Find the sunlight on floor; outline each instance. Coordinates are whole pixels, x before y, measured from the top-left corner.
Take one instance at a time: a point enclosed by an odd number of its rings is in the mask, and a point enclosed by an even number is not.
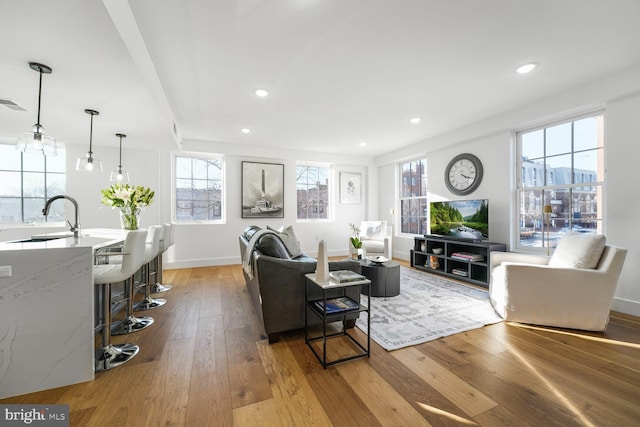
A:
[[[418,402],[416,402],[419,406],[426,410],[435,414],[443,416],[448,418],[462,425],[470,425],[477,426],[478,424],[473,421],[459,416],[443,410]]]
[[[548,332],[580,338],[585,340],[598,342],[634,348],[640,349],[640,344],[614,340],[602,337],[593,336],[569,331],[564,331],[542,327],[521,324],[512,322],[508,322],[508,326],[513,326],[525,329],[529,329],[543,331]]]
[[[515,349],[511,347],[510,352],[518,358],[535,376],[539,378],[552,394],[555,395],[559,402],[565,405],[565,407],[577,417],[583,425],[590,427],[596,427],[596,425],[589,421],[575,405],[550,381],[548,380]]]

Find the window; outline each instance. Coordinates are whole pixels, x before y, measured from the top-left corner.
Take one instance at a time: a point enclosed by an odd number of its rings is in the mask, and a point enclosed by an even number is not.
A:
[[[175,155],[175,221],[214,221],[223,219],[223,188],[224,182],[223,161],[218,158],[201,156]]]
[[[602,204],[604,177],[604,115],[597,114],[541,128],[520,132],[517,136],[519,164],[517,170],[521,171],[517,184],[517,201],[519,208],[519,238],[517,242],[518,247],[536,248],[555,247],[558,239],[569,230],[585,233],[602,233]],[[543,214],[543,207],[551,205],[551,213]]]
[[[296,169],[297,216],[297,220],[324,220],[329,219],[329,181],[330,171],[329,167],[299,164]]]
[[[427,179],[426,178],[426,159],[424,159],[400,164],[400,176],[401,230],[402,233],[416,234],[426,234],[428,225]]]
[[[44,217],[42,213],[46,200],[56,195],[64,194],[66,189],[66,165],[64,148],[59,146],[57,156],[45,156],[40,152],[27,151],[23,153],[15,149],[13,144],[0,144],[0,223],[11,224],[19,224],[27,222],[65,221],[64,203],[52,204],[48,217]]]

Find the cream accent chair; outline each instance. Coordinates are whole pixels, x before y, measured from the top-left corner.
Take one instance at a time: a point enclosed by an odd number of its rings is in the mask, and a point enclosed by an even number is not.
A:
[[[366,252],[366,256],[383,256],[390,260],[393,258],[392,243],[392,227],[387,225],[387,221],[363,221],[360,225],[360,239]],[[356,250],[349,241],[348,245],[349,249],[349,256],[352,257]]]
[[[610,309],[627,251],[626,249],[605,244],[605,238],[601,235],[582,234],[571,232],[562,237],[552,257],[519,253],[501,252],[491,252],[490,257],[491,274],[490,289],[490,299],[497,313],[508,321],[565,328],[595,331],[604,331],[608,323]]]

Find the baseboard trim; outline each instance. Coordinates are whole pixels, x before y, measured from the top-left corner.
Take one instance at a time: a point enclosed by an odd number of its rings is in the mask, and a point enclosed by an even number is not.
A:
[[[616,311],[635,316],[640,316],[640,301],[634,301],[626,299],[614,297],[611,309],[614,311]]]

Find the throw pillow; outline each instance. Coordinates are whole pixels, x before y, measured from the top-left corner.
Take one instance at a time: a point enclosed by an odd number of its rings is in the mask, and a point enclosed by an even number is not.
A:
[[[366,221],[361,224],[361,234],[366,238],[371,239],[375,239],[382,238],[386,237],[386,221]]]
[[[606,244],[606,239],[604,235],[588,234],[573,232],[569,232],[561,238],[548,264],[551,267],[592,269],[596,268]]]
[[[291,258],[297,258],[303,254],[298,240],[291,225],[285,228],[283,226],[276,230],[268,226],[267,225],[267,229],[277,232],[279,236],[284,244]]]

